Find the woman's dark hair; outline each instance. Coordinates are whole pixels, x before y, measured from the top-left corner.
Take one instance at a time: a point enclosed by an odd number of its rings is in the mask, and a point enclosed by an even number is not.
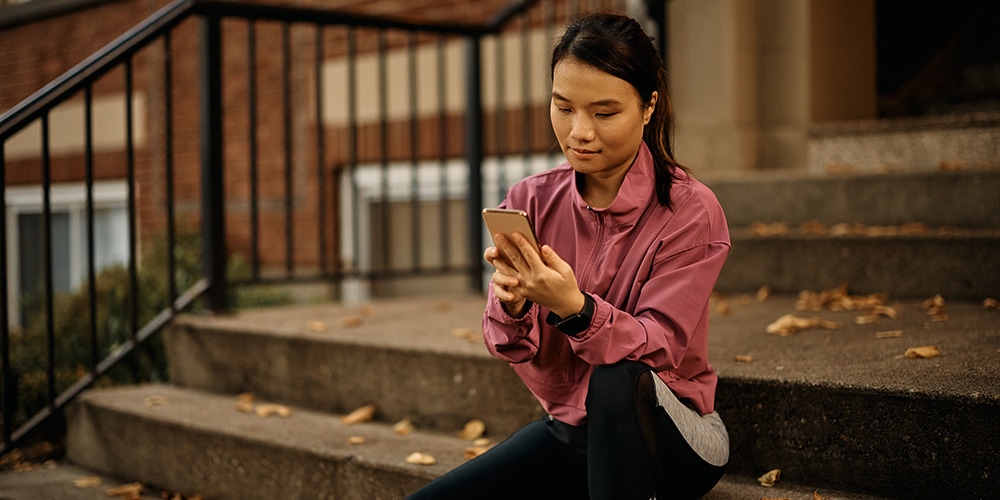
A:
[[[557,63],[565,58],[570,57],[627,82],[635,88],[642,102],[648,105],[654,91],[659,95],[650,121],[644,129],[643,138],[653,156],[656,183],[655,190],[660,205],[670,206],[670,189],[675,169],[686,169],[674,159],[671,144],[671,131],[673,112],[668,93],[666,71],[661,58],[649,37],[635,20],[624,16],[609,14],[592,14],[581,18],[570,24],[553,50],[551,69],[553,73]]]

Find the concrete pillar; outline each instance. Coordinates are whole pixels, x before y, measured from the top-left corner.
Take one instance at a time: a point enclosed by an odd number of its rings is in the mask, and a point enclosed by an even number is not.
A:
[[[699,172],[708,172],[774,169],[805,169],[807,161],[808,131],[813,122],[876,117],[874,0],[673,0],[668,3],[669,64],[676,117],[675,148],[679,161]]]

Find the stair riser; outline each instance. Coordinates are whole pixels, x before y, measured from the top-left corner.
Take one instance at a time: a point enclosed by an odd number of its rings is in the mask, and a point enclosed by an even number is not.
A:
[[[996,498],[1000,476],[1000,435],[996,431],[996,422],[1000,421],[1000,401],[969,399],[959,401],[918,395],[893,395],[840,388],[731,380],[722,379],[719,386],[716,406],[728,426],[731,442],[730,472],[761,475],[769,469],[780,468],[782,478],[788,481],[867,492],[897,498]]]
[[[254,393],[259,399],[276,401],[312,409],[343,414],[368,403],[377,404],[377,418],[390,424],[407,417],[419,428],[454,432],[474,417],[483,420],[491,436],[505,436],[542,415],[539,405],[506,363],[485,356],[471,357],[388,349],[364,345],[315,342],[283,336],[196,329],[179,323],[165,332],[165,342],[169,358],[171,382],[182,387],[191,387],[213,392],[235,394],[246,391]]]
[[[805,289],[816,291],[835,287],[845,282],[853,293],[888,293],[896,297],[931,297],[938,293],[948,299],[964,299],[977,301],[1000,295],[1000,238],[919,238],[897,237],[854,238],[761,237],[734,237],[731,251],[717,285],[718,290],[726,292],[744,292],[768,285],[776,292],[796,293]]]
[[[786,222],[793,224],[814,220],[829,224],[856,222],[871,225],[897,225],[910,222],[920,222],[933,226],[982,227],[1000,227],[1000,171],[966,172],[862,176],[767,179],[764,174],[752,180],[707,181],[722,204],[731,227],[744,227],[756,222]]]
[[[68,458],[74,463],[125,478],[139,478],[150,490],[161,489],[188,494],[201,493],[205,498],[220,499],[271,498],[292,499],[344,499],[349,500],[398,499],[417,489],[433,477],[417,469],[405,470],[374,467],[347,455],[336,456],[316,454],[294,447],[256,440],[242,433],[227,434],[207,432],[185,426],[155,421],[85,403],[76,403],[69,409]]]

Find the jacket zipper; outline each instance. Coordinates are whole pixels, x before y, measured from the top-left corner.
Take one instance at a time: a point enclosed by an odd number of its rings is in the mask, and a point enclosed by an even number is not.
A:
[[[590,276],[590,273],[596,260],[596,254],[604,247],[605,231],[604,214],[599,212],[594,211],[592,207],[588,206],[585,208],[592,213],[597,218],[597,235],[591,251],[589,255],[583,272],[577,274],[578,282],[581,291],[585,290],[585,279]]]

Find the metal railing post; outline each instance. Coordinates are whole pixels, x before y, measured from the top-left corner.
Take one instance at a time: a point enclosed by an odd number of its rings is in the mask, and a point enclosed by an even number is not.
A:
[[[199,47],[200,83],[201,174],[202,182],[202,258],[203,272],[210,286],[206,294],[206,307],[213,312],[225,312],[227,308],[225,213],[223,175],[223,150],[221,54],[221,21],[217,15],[204,15],[200,21],[200,43]]]
[[[482,291],[483,260],[481,256],[483,223],[480,213],[483,207],[482,182],[483,142],[483,116],[481,86],[482,77],[480,55],[481,39],[479,35],[468,36],[466,51],[466,91],[465,140],[466,158],[469,170],[468,185],[469,186],[467,212],[470,267],[470,289],[477,293]]]

